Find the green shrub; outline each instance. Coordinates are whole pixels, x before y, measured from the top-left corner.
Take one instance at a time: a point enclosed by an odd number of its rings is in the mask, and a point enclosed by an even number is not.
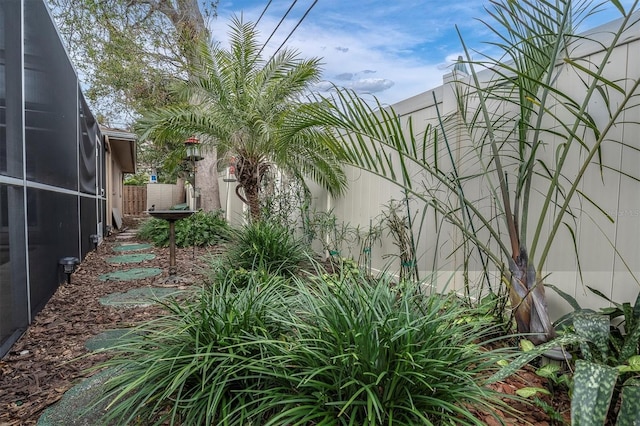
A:
[[[223,216],[222,211],[210,212],[204,212],[200,211],[187,218],[175,222],[176,247],[186,247],[195,245],[200,246],[209,246],[216,245],[228,240],[230,235],[230,228]],[[138,237],[151,242],[157,246],[165,247],[169,245],[169,223],[161,219],[151,218],[143,223],[137,234]]]
[[[222,275],[226,276],[230,270],[264,271],[268,274],[275,274],[285,276],[295,275],[300,270],[300,264],[309,257],[309,250],[307,245],[293,235],[290,230],[278,224],[272,222],[256,221],[234,231],[232,235],[232,241],[227,252],[220,265]]]
[[[636,299],[634,305],[628,302],[618,303],[610,299],[600,292],[587,286],[589,290],[608,301],[612,305],[597,312],[590,309],[582,309],[573,297],[553,286],[549,286],[574,307],[575,311],[558,320],[557,326],[563,332],[559,337],[524,353],[492,377],[491,381],[501,380],[552,348],[578,346],[578,350],[567,349],[567,353],[574,352],[574,358],[578,358],[573,369],[571,411],[572,425],[600,425],[611,422],[617,425],[640,425],[640,412],[638,405],[640,394],[640,294]]]
[[[477,343],[487,334],[487,323],[465,322],[452,327],[453,321],[468,310],[454,298],[423,294],[417,287],[406,285],[401,290],[390,288],[389,282],[379,280],[371,284],[356,275],[339,282],[293,278],[293,285],[287,286],[278,278],[253,280],[240,290],[227,282],[205,288],[193,302],[168,302],[170,314],[126,336],[115,350],[117,355],[104,365],[121,369],[121,374],[108,381],[104,401],[110,401],[107,420],[116,424],[247,425],[350,425],[483,424],[470,410],[477,407],[491,414],[498,405],[502,411],[507,409],[483,383],[503,356],[483,349]]]
[[[290,312],[292,346],[283,356],[286,360],[279,373],[281,385],[268,390],[265,400],[278,408],[265,425],[297,424],[358,425],[484,424],[470,413],[468,406],[482,407],[491,413],[496,403],[495,394],[482,384],[495,368],[497,359],[493,353],[482,350],[477,342],[490,331],[486,323],[464,323],[452,327],[452,323],[467,311],[457,299],[435,295],[426,295],[415,285],[405,285],[401,291],[390,287],[390,283],[383,280],[370,284],[360,277],[352,276],[341,282],[319,280],[314,286],[302,282],[298,289],[300,296],[298,307]]]
[[[233,286],[224,284],[205,288],[193,301],[183,302],[172,301],[164,305],[171,311],[167,316],[140,327],[137,333],[128,334],[114,350],[117,355],[103,365],[120,369],[121,373],[106,383],[106,391],[101,401],[109,401],[106,421],[110,424],[163,424],[198,425],[249,424],[243,421],[258,402],[253,402],[256,393],[271,385],[269,374],[263,372],[262,368],[271,353],[280,352],[271,347],[282,343],[272,337],[282,335],[282,322],[273,317],[273,313],[282,312],[286,306],[281,285],[251,285],[238,290]]]

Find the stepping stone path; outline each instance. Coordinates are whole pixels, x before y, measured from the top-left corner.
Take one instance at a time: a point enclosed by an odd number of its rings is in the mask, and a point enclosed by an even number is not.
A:
[[[121,233],[116,236],[116,240],[120,241],[124,240],[128,240],[132,239],[136,237],[137,231],[135,230],[128,230]]]
[[[96,405],[97,400],[103,396],[104,388],[105,383],[110,379],[117,376],[120,370],[115,368],[111,368],[100,372],[84,380],[79,384],[66,391],[61,400],[56,403],[45,410],[38,420],[37,426],[92,426],[104,423],[102,419],[108,403],[107,401],[103,401]]]
[[[133,289],[123,293],[115,293],[99,299],[100,303],[105,306],[126,307],[142,307],[149,306],[159,300],[182,293],[184,291],[173,288],[144,287],[142,288]]]
[[[85,348],[90,351],[96,351],[110,348],[115,346],[119,343],[117,341],[128,334],[132,333],[132,329],[126,328],[122,329],[117,329],[107,330],[87,340],[85,344]]]
[[[38,421],[37,426],[78,425],[89,426],[100,424],[107,402],[94,405],[96,400],[103,395],[103,390],[105,382],[118,374],[117,370],[107,369],[84,380],[79,384],[67,391],[59,402],[45,410]],[[149,306],[156,301],[183,292],[175,288],[143,287],[109,295],[100,299],[100,304],[121,307],[132,307]],[[140,251],[152,248],[151,244],[129,243],[123,243],[112,248],[114,251],[123,254],[106,259],[108,263],[116,264],[137,263],[155,258],[153,253],[125,253],[131,251]],[[130,280],[141,279],[160,275],[163,271],[158,268],[130,268],[98,276],[101,281],[112,280]],[[117,329],[105,331],[88,340],[85,344],[87,349],[91,351],[108,348],[115,345],[131,329]],[[116,240],[127,240],[135,237],[135,229],[116,236]]]

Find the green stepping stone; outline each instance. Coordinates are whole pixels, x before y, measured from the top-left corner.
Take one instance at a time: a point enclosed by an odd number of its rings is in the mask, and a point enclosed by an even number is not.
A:
[[[122,281],[126,281],[146,278],[156,276],[161,274],[162,270],[158,268],[134,268],[132,269],[124,270],[107,273],[99,276],[99,280],[104,281],[111,280]]]
[[[138,263],[147,260],[155,259],[156,255],[155,254],[145,253],[137,253],[135,254],[128,254],[116,256],[111,257],[107,259],[107,262],[116,264],[121,263]]]
[[[120,339],[128,334],[132,333],[132,329],[128,329],[117,329],[107,330],[89,339],[85,343],[85,348],[90,351],[96,351],[104,349],[112,348],[118,344]]]
[[[142,307],[151,305],[157,300],[159,300],[182,293],[184,291],[171,288],[144,287],[130,290],[126,292],[112,294],[99,299],[101,305],[127,307]]]
[[[113,247],[113,250],[117,252],[129,251],[144,250],[152,248],[152,244],[145,244],[140,243],[136,244],[123,244]]]
[[[45,410],[38,420],[37,426],[57,426],[61,425],[70,426],[90,426],[103,423],[103,417],[108,401],[103,401],[97,404],[95,403],[104,395],[104,385],[110,379],[118,375],[120,370],[115,368],[111,368],[98,373],[90,377],[85,379],[77,385],[68,390],[58,402]]]

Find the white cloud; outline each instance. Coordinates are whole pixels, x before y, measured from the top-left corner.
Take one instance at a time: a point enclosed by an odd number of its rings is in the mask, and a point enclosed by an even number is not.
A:
[[[351,88],[359,92],[368,93],[377,93],[386,90],[390,88],[394,85],[394,82],[390,80],[382,78],[367,78],[355,80],[351,84]]]
[[[325,82],[316,86],[330,88],[332,83],[376,94],[383,103],[394,103],[442,84],[442,76],[449,71],[462,51],[456,25],[470,49],[485,49],[484,41],[492,39],[491,31],[476,18],[489,19],[488,14],[483,8],[487,0],[466,0],[462,2],[448,2],[440,0],[323,0],[317,4],[285,44],[299,51],[303,57],[322,57]],[[219,19],[214,23],[213,34],[219,41],[225,38],[229,16],[242,12],[245,20],[255,22],[265,7],[265,1],[249,0],[237,0],[233,2],[221,0],[219,8]],[[264,50],[263,54],[267,57],[281,44],[297,23],[311,2],[296,6]],[[262,40],[266,40],[291,4],[291,0],[274,0],[259,24]]]

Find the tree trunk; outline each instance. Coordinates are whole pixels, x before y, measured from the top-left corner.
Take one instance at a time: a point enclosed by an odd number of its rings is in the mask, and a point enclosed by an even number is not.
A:
[[[175,3],[169,2],[159,2],[159,10],[169,18],[176,29],[179,47],[182,55],[187,61],[190,78],[193,74],[193,70],[198,73],[199,61],[197,49],[199,40],[208,40],[210,35],[201,12],[198,0],[182,0]],[[200,207],[205,211],[213,211],[221,208],[220,195],[217,168],[217,153],[214,147],[203,151],[203,160],[199,162],[196,179],[196,194],[199,187],[200,191]]]
[[[217,157],[215,148],[203,152],[203,159],[197,163],[196,184],[196,188],[199,188],[200,196],[200,208],[208,212],[221,209],[221,205],[217,167]]]
[[[252,221],[259,221],[261,214],[260,210],[259,191],[259,187],[257,183],[254,185],[250,185],[249,188],[245,187],[245,194],[249,208]]]
[[[184,203],[186,202],[185,179],[182,177],[178,177],[176,183],[177,188],[178,192],[178,203]]]

